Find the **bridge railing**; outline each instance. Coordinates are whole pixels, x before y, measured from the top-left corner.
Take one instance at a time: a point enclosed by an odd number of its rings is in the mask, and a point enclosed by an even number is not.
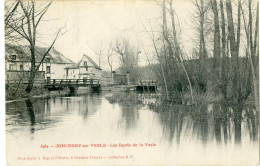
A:
[[[140,86],[157,86],[158,81],[156,80],[140,80],[138,84]]]
[[[47,80],[46,83],[48,85],[53,85],[57,84],[66,85],[89,85],[100,84],[100,80],[98,79],[49,79],[51,80]]]

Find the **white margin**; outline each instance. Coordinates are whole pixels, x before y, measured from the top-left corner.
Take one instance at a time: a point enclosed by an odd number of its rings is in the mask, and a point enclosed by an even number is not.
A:
[[[6,164],[6,146],[5,127],[5,82],[4,84],[5,78],[5,67],[4,59],[5,55],[4,46],[4,5],[5,1],[3,0],[1,0],[0,5],[1,12],[0,13],[0,108],[1,106],[0,113],[0,164],[1,166],[5,166]]]

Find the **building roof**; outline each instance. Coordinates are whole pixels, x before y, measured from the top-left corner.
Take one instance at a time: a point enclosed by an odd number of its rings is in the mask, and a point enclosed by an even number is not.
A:
[[[83,55],[80,61],[77,63],[67,67],[65,68],[71,69],[75,69],[79,68],[82,61],[83,61],[83,57],[86,57],[90,63],[92,63],[93,66],[97,69],[102,70],[90,57],[84,54]]]
[[[7,45],[6,43],[5,48],[5,59],[11,61],[12,61],[10,55],[15,55],[17,56],[17,60],[16,61],[30,62],[30,47],[28,46],[19,46]],[[52,48],[47,55],[49,58],[50,56],[50,61],[51,63],[66,64],[75,64],[73,61],[64,56],[64,55],[53,48]],[[40,62],[45,53],[47,52],[48,48],[46,47],[36,47],[36,52],[35,56],[36,62]],[[42,62],[46,62],[46,57],[45,60]]]

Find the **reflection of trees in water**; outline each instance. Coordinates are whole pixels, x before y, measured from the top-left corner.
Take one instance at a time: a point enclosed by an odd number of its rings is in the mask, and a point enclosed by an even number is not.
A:
[[[138,120],[139,118],[139,114],[138,110],[137,105],[122,105],[120,106],[121,110],[121,119],[119,119],[118,124],[120,126],[126,129],[130,129],[135,128]],[[129,130],[125,130],[127,131]]]
[[[232,115],[235,131],[235,143],[239,143],[237,144],[241,143],[241,131],[242,115],[242,111],[243,111],[241,107],[236,105],[232,107],[232,114],[234,115]]]
[[[168,139],[170,142],[171,143],[175,138],[178,145],[180,142],[180,135],[182,130],[183,124],[183,116],[179,110],[175,110],[173,111],[166,111],[161,113],[160,116],[161,123],[163,127],[163,135],[166,137],[168,137]],[[176,138],[173,137],[175,136]]]
[[[80,114],[84,114],[83,115],[84,120],[86,120],[88,116],[94,115],[99,109],[100,111],[100,109],[102,102],[101,96],[98,94],[90,94],[88,95],[84,95],[82,100],[77,101],[79,105],[79,110]]]
[[[210,124],[209,126],[210,122],[208,119],[207,105],[201,105],[201,106],[196,109],[196,110],[191,109],[189,110],[193,113],[191,117],[193,122],[192,125],[193,123],[192,128],[193,126],[192,131],[193,135],[197,135],[197,139],[201,139],[202,143],[207,143],[208,138],[210,139],[212,136],[209,131],[211,131]]]
[[[34,133],[36,130],[36,125],[46,121],[46,118],[45,109],[49,107],[47,106],[45,100],[47,99],[27,99],[23,101],[19,101],[8,103],[6,105],[6,113],[10,115],[14,115],[10,120],[19,125],[23,126],[27,126],[27,125],[31,126],[30,129],[31,133]]]
[[[40,122],[41,122],[42,119],[45,111],[45,105],[44,100],[40,99],[27,99],[23,101],[19,101],[8,103],[6,105],[6,114],[9,115],[16,115],[14,119],[17,124],[23,125],[30,121],[32,117],[32,110],[34,113],[36,118],[34,118],[34,124]]]
[[[248,107],[246,108],[236,105],[238,106],[229,107],[225,105],[211,104],[213,105],[201,105],[196,108],[186,106],[173,108],[164,112],[159,113],[160,121],[163,127],[163,135],[171,144],[173,140],[178,144],[180,143],[182,136],[185,138],[192,138],[200,141],[204,144],[209,142],[214,141],[219,144],[224,143],[232,143],[232,137],[234,137],[236,143],[240,144],[242,137],[241,133],[247,133],[250,137],[250,141],[256,141],[258,133],[258,124],[256,112],[254,109]],[[243,125],[245,127],[240,127]]]
[[[46,111],[49,115],[51,111],[51,101],[50,97],[48,97],[44,100],[46,100]]]
[[[30,99],[28,99],[26,100],[27,110],[28,112],[30,117],[31,125],[31,133],[34,133],[35,128],[34,130],[35,120],[35,115],[33,105]]]
[[[83,119],[86,120],[89,114],[89,104],[88,103],[89,101],[87,96],[84,96],[82,101],[79,101],[79,111],[82,115],[83,113]]]
[[[246,122],[248,127],[249,127],[250,135],[250,140],[253,141],[257,141],[258,131],[258,122],[259,124],[258,119],[259,115],[258,115],[259,113],[252,108],[247,108],[245,111],[245,116],[249,118],[246,118]]]

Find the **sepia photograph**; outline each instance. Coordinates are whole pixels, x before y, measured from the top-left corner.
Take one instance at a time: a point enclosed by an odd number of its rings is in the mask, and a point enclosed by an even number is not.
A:
[[[4,136],[5,155],[4,159],[7,166],[256,166],[260,164],[259,89],[259,0],[254,0],[4,0],[3,5],[3,43],[2,60],[3,72],[3,106]]]

